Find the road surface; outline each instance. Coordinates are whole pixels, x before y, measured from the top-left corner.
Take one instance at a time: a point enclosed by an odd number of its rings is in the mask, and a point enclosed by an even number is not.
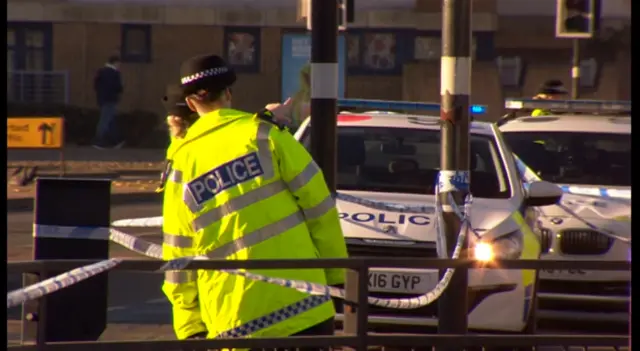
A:
[[[110,283],[108,317],[109,326],[101,338],[105,340],[161,340],[174,338],[170,325],[171,321],[170,308],[160,289],[162,278],[160,274],[144,273],[112,272],[110,276]],[[31,249],[32,213],[25,211],[8,213],[8,261],[30,260]],[[113,220],[125,218],[148,217],[160,215],[161,207],[158,202],[146,202],[148,203],[125,204],[113,206],[111,215]],[[19,308],[8,310],[8,336],[11,341],[18,341],[20,337],[19,318]],[[159,228],[138,229],[128,228],[124,231],[157,243],[161,242],[161,236]],[[116,257],[146,258],[129,251],[113,243],[111,247],[111,256]],[[12,290],[20,287],[20,276],[8,276],[8,289]],[[561,350],[561,348],[538,348],[542,350],[549,351]],[[605,348],[590,348],[594,351],[613,350]],[[582,348],[571,348],[577,350]]]

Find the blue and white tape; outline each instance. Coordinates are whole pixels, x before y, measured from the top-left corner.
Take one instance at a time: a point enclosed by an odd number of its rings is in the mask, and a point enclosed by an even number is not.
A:
[[[161,215],[156,217],[137,218],[129,219],[124,219],[113,221],[110,226],[117,227],[162,227],[163,219]]]
[[[564,193],[612,199],[616,199],[631,200],[631,190],[625,189],[614,189],[599,187],[576,186],[562,185],[560,187]],[[523,176],[526,183],[543,180],[521,160],[515,153],[514,156],[518,170]]]
[[[441,193],[454,192],[452,191],[468,192],[470,185],[470,171],[450,170],[443,170],[438,173],[437,187]]]
[[[40,297],[112,268],[119,263],[122,259],[112,259],[74,270],[63,274],[59,276],[10,293],[11,299],[7,298],[9,307]],[[304,281],[284,279],[255,274],[241,270],[223,270],[227,273],[242,276],[251,279],[290,288],[316,296],[330,296],[344,299],[346,291],[333,287]],[[368,298],[369,304],[387,308],[404,309],[413,309],[428,305],[438,299],[444,291],[449,283],[455,269],[447,269],[442,278],[430,292],[415,298],[395,299]],[[112,229],[110,239],[135,252],[158,259],[162,259],[162,247],[122,232]],[[469,195],[462,211],[453,205],[456,214],[460,216],[462,223],[452,258],[457,259],[466,240],[467,234],[470,229],[470,223],[468,215],[472,199]],[[419,209],[424,212],[427,207],[423,206],[414,207],[397,204],[366,200],[347,195],[345,201],[352,201],[367,206],[384,207],[404,211]],[[169,261],[161,267],[160,271],[179,270],[184,269],[191,262],[195,260],[208,260],[208,257],[198,256],[200,257],[187,257]],[[438,209],[440,200],[436,199],[436,206],[431,208],[438,214],[436,224],[441,221],[442,210]],[[126,225],[141,224],[133,221],[117,223]],[[447,257],[446,251],[440,249],[439,256]],[[439,226],[438,236],[444,236],[443,232]],[[439,191],[436,187],[436,196]]]
[[[77,239],[105,240],[109,240],[109,227],[82,227],[60,226],[51,225],[33,224],[33,237],[44,238],[54,238]]]
[[[8,307],[13,307],[32,299],[35,299],[69,286],[110,269],[116,266],[123,259],[111,259],[91,265],[79,268],[25,288],[17,290],[8,294]],[[297,280],[290,280],[255,274],[240,270],[222,270],[228,273],[245,277],[251,279],[290,288],[313,295],[323,295],[344,299],[346,293],[343,289]],[[374,305],[387,308],[404,309],[413,309],[428,305],[438,299],[446,288],[455,270],[449,268],[433,290],[419,297],[400,299],[385,299],[369,297],[368,302]],[[162,249],[160,245],[148,242],[125,233],[116,231],[119,243],[131,250],[155,258],[161,258]],[[187,257],[169,261],[161,267],[159,271],[182,270],[191,262],[197,260],[208,260],[208,257],[198,256],[200,257]],[[452,259],[458,258],[462,247],[465,241],[469,223],[468,218],[465,217]],[[144,251],[139,247],[145,247]]]
[[[116,266],[122,261],[122,259],[114,258],[86,266],[77,268],[54,277],[15,291],[9,292],[7,296],[7,308],[9,308],[20,305],[30,300],[33,300],[62,289],[101,273],[107,271]]]
[[[571,186],[566,185],[560,186],[564,193],[579,195],[612,199],[631,200],[631,190],[623,189],[613,189],[598,187]]]
[[[630,200],[630,191],[622,190],[616,190],[615,192],[607,193],[604,188],[589,188],[581,187],[561,186],[562,191],[567,194],[608,198],[609,199],[626,199]],[[632,239],[623,237],[609,230],[597,226],[581,216],[561,202],[556,205],[568,214],[576,219],[592,230],[596,230],[604,235],[616,240],[630,244]],[[522,161],[518,156],[514,154],[516,164],[526,183],[525,186],[532,182],[541,180],[542,179]],[[624,192],[628,192],[628,198],[624,197]],[[593,206],[591,206],[593,212],[597,212]],[[603,218],[614,219],[603,216]]]

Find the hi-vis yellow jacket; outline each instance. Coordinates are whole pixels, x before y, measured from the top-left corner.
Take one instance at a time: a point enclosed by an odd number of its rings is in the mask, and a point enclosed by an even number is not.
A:
[[[275,259],[340,258],[347,257],[346,247],[334,201],[327,187],[322,173],[303,146],[287,132],[252,115],[232,109],[221,109],[202,116],[188,131],[184,139],[170,149],[171,169],[164,189],[163,222],[163,256],[165,260],[197,255],[234,260],[259,259]],[[207,332],[208,337],[274,337],[294,334],[333,317],[335,312],[331,301],[294,290],[217,271],[171,271],[166,273],[163,289],[173,306],[173,325],[178,338],[183,339],[198,333]],[[290,270],[255,270],[251,272],[279,278],[303,280],[323,284],[338,284],[344,281],[344,269],[294,269]]]
[[[533,109],[531,116],[541,116],[550,115],[551,113],[550,111],[541,109],[535,109],[534,111]]]

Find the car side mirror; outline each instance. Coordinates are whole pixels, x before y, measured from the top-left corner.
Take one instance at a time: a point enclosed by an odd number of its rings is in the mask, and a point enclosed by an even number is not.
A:
[[[546,181],[534,181],[529,184],[526,193],[525,205],[537,207],[553,205],[557,204],[560,200],[563,194],[563,192],[561,188],[554,184]]]

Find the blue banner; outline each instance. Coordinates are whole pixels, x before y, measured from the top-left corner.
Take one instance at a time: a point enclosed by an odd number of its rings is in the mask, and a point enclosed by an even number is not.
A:
[[[297,125],[308,116],[308,104],[310,100],[310,68],[311,38],[310,34],[284,34],[282,40],[281,81],[281,97],[283,101],[290,97],[293,99],[294,110],[293,115],[293,123]],[[344,36],[338,36],[338,77],[339,81],[338,92],[340,98],[344,97],[345,83],[345,74],[346,44]]]

